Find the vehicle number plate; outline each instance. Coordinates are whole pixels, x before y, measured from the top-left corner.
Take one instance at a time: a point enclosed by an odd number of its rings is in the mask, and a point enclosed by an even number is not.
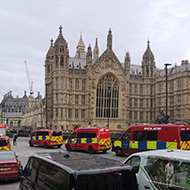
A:
[[[8,171],[12,169],[9,167],[7,168],[0,168],[0,171]]]

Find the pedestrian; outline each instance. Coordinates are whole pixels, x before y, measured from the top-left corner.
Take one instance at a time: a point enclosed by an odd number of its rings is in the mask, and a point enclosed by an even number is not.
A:
[[[174,168],[171,160],[169,160],[167,165],[165,166],[166,180],[166,181],[168,188],[170,188],[173,182],[172,179],[174,171]]]
[[[17,145],[17,141],[18,135],[19,134],[15,133],[13,135],[13,145]]]

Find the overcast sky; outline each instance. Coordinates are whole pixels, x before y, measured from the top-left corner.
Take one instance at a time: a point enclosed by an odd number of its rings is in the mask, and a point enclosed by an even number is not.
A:
[[[180,65],[182,60],[186,59],[190,60],[190,0],[93,0],[25,0],[0,0],[0,24],[1,22],[0,32],[0,102],[5,94],[11,90],[15,98],[18,94],[20,98],[26,90],[29,95],[29,87],[26,69],[24,61],[26,60],[31,81],[33,81],[34,96],[36,97],[39,90],[44,98],[45,85],[44,78],[45,78],[44,69],[45,56],[50,46],[50,41],[51,37],[55,41],[59,33],[59,26],[63,25],[63,35],[68,44],[70,57],[74,58],[81,31],[86,48],[90,45],[94,49],[95,39],[98,38],[99,51],[100,56],[106,48],[106,41],[109,28],[111,28],[113,36],[113,49],[119,60],[123,63],[126,51],[129,51],[131,58],[131,63],[141,65],[142,58],[147,46],[147,40],[150,39],[150,46],[155,58],[157,67],[163,69],[165,63],[170,63],[174,66],[175,64]]]

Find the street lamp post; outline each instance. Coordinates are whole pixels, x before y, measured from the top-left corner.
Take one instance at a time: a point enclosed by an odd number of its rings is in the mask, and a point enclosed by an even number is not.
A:
[[[108,87],[107,95],[108,97],[108,114],[107,112],[108,116],[107,114],[108,118],[108,124],[107,125],[109,129],[109,125],[110,111],[110,105],[111,91],[111,87]]]
[[[167,108],[168,110],[168,70],[167,66],[170,66],[172,64],[167,63],[165,64],[163,65],[165,65],[165,69],[166,81],[166,123],[168,123],[168,115],[167,110],[168,112]]]
[[[43,104],[41,102],[41,127],[42,129],[43,122],[42,117],[43,119]]]
[[[46,97],[45,95],[46,101],[46,128],[45,126],[46,130],[48,128],[47,125],[47,117],[48,119],[47,114],[47,84],[45,84],[46,88]]]

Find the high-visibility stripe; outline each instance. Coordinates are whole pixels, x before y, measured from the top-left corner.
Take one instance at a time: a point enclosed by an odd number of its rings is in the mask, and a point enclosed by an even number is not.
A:
[[[51,140],[51,145],[59,144],[63,144],[63,137],[61,136],[52,136],[50,139],[50,136],[46,135],[42,136],[33,136],[29,137],[29,141],[32,140]]]
[[[130,141],[130,148],[138,149],[138,141]]]
[[[190,141],[180,141],[180,149],[186,150],[190,150]]]
[[[0,151],[9,151],[10,150],[10,146],[2,146],[4,147],[0,147]]]
[[[135,149],[141,149],[146,150],[146,149],[150,150],[159,149],[177,149],[177,142],[169,142],[153,141],[120,141],[118,140],[114,142],[114,147],[126,148],[127,150],[128,148]],[[186,149],[184,148],[190,149],[190,140],[189,143],[181,143],[181,149]]]
[[[166,142],[166,149],[177,149],[177,142]]]
[[[85,144],[87,143],[91,143],[95,144],[98,143],[98,139],[96,138],[77,138],[79,139],[74,138],[72,139],[68,139],[64,142],[67,144],[68,143],[81,143]],[[111,139],[109,138],[107,139],[103,139],[99,140],[99,145],[103,145],[107,148],[110,148],[111,146]]]
[[[147,149],[157,149],[157,142],[155,141],[147,141]]]

